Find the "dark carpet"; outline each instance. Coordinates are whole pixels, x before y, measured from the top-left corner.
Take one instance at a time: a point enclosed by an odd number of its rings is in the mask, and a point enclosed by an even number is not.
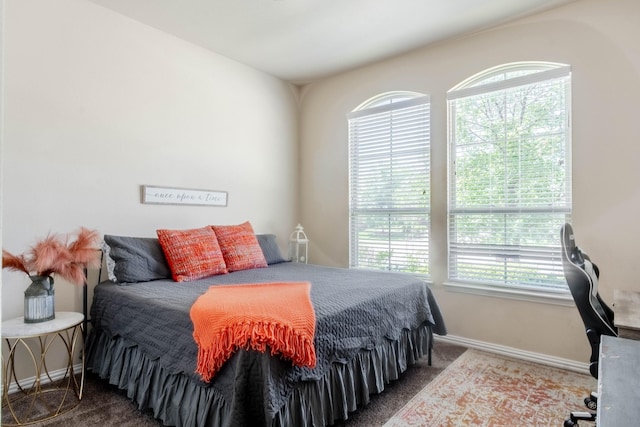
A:
[[[408,368],[398,381],[387,384],[383,393],[371,396],[371,401],[367,406],[351,414],[348,420],[336,422],[335,427],[366,427],[381,426],[400,409],[428,383],[464,352],[467,348],[437,341],[433,351],[432,366],[428,366],[426,357]],[[150,413],[139,411],[134,403],[127,398],[125,393],[92,374],[88,374],[85,380],[85,386],[82,400],[76,408],[47,422],[31,424],[33,426],[84,426],[155,427],[162,426],[161,422],[154,419]],[[8,414],[3,412],[3,425]]]

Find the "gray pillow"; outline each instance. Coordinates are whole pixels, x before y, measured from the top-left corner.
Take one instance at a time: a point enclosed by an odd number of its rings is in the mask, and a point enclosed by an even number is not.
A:
[[[125,283],[132,283],[171,278],[171,272],[167,262],[163,251],[157,238],[148,238],[105,235],[104,239],[109,247],[109,255],[115,263],[113,272],[118,282]]]
[[[277,244],[276,236],[272,234],[257,234],[256,236],[263,253],[268,265],[280,263],[290,261],[283,257]]]

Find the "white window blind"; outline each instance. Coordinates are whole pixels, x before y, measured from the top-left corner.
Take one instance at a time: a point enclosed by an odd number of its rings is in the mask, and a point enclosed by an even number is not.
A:
[[[415,273],[425,275],[429,274],[430,184],[430,108],[428,96],[413,96],[407,99],[407,94],[387,94],[349,114],[350,176],[350,266]]]
[[[559,232],[563,223],[570,222],[571,210],[570,101],[570,69],[566,66],[535,67],[530,70],[518,64],[513,73],[508,66],[488,74],[485,81],[453,90],[448,94],[450,155],[449,204],[449,279],[454,282],[472,283],[547,292],[567,292],[562,269]]]

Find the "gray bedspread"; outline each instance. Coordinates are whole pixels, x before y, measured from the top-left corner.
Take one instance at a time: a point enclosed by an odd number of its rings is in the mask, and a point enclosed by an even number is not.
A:
[[[204,387],[213,387],[227,403],[238,398],[238,383],[243,381],[254,405],[262,407],[264,419],[272,419],[288,398],[294,382],[319,379],[328,371],[331,364],[349,361],[362,349],[372,349],[386,340],[398,340],[403,330],[413,330],[426,323],[431,325],[431,331],[438,334],[447,334],[438,306],[429,288],[422,280],[410,275],[334,268],[291,263],[282,263],[263,268],[235,272],[191,282],[180,283],[167,280],[130,284],[101,283],[95,288],[91,316],[94,333],[123,338],[128,345],[137,346],[150,360],[155,360],[171,373],[181,373],[190,377]],[[315,341],[317,360],[316,368],[293,367],[290,362],[266,355],[247,359],[250,352],[239,351],[223,367],[209,384],[203,383],[195,372],[197,359],[197,347],[193,338],[193,325],[190,319],[189,310],[194,301],[212,285],[220,284],[263,283],[275,281],[311,281],[311,297],[317,320]],[[252,375],[261,376],[254,385]],[[254,371],[254,364],[261,364]]]

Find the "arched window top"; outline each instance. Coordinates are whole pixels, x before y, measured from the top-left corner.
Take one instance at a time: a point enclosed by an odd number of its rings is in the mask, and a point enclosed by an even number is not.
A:
[[[416,98],[425,96],[426,95],[417,92],[407,91],[391,91],[393,92],[388,92],[377,95],[367,100],[354,109],[353,112],[358,111],[365,110],[371,108],[381,107],[390,105],[396,103]]]
[[[570,66],[566,64],[549,62],[533,61],[526,62],[517,62],[504,64],[490,68],[474,75],[466,79],[448,91],[448,98],[451,99],[453,94],[461,94],[465,95],[469,93],[482,92],[495,88],[498,89],[504,86],[517,86],[520,81],[525,84],[535,81],[539,81],[570,74]]]

